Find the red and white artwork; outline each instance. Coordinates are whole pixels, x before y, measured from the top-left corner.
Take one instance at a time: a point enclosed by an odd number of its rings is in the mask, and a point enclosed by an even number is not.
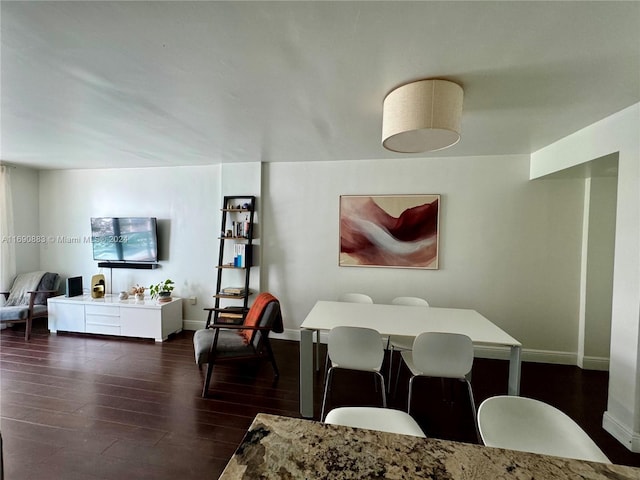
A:
[[[340,196],[340,247],[339,266],[364,266],[438,269],[438,227],[440,195],[400,195],[354,196]]]

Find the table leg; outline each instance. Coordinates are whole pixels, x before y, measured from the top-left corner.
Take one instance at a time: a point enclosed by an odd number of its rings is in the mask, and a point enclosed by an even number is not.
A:
[[[320,343],[320,330],[316,330],[316,345],[315,349],[316,369],[315,367],[316,372],[319,372],[320,368],[320,353],[319,349]]]
[[[510,356],[509,373],[508,394],[518,396],[520,393],[520,382],[521,360],[520,361],[521,347],[519,346],[512,346]]]
[[[314,411],[313,398],[313,384],[314,380],[313,369],[313,330],[301,329],[300,332],[300,412],[303,417],[308,418],[313,418]]]

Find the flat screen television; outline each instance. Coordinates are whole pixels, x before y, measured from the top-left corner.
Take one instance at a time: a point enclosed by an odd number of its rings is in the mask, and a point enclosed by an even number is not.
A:
[[[155,217],[91,217],[91,234],[94,260],[110,262],[121,262],[142,263],[158,261],[158,250],[157,221]]]

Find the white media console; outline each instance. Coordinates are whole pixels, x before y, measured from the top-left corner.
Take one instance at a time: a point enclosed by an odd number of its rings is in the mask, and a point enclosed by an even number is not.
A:
[[[160,303],[147,297],[142,301],[137,301],[132,298],[120,301],[117,295],[107,295],[103,298],[95,299],[88,295],[73,297],[58,296],[48,299],[48,327],[51,332],[63,331],[147,338],[151,338],[158,342],[165,341],[171,333],[182,331],[182,298],[172,298],[170,302]]]

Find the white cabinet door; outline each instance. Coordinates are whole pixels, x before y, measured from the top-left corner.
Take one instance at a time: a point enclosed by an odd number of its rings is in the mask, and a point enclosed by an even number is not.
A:
[[[176,332],[182,331],[183,326],[182,323],[182,299],[176,299],[162,306],[162,336],[163,340],[166,340],[169,334]]]
[[[51,332],[61,331],[80,332],[85,332],[85,313],[83,304],[72,304],[56,302],[48,302],[48,325]]]
[[[126,336],[148,338],[153,338],[157,341],[162,341],[162,328],[161,313],[160,309],[132,308],[121,308],[120,318],[121,322],[121,335]]]

